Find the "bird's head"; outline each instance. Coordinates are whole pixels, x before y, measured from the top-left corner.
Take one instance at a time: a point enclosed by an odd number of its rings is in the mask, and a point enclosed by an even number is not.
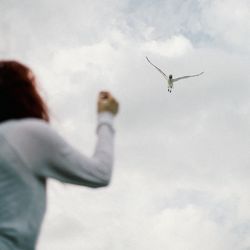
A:
[[[169,77],[170,80],[174,77],[170,74]]]

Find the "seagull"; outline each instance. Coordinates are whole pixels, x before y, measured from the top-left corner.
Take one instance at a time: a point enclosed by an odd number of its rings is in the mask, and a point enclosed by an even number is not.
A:
[[[171,74],[168,76],[159,68],[152,63],[149,59],[150,58],[146,57],[147,61],[160,72],[167,81],[168,83],[168,90],[171,94],[173,87],[173,83],[180,80],[192,77],[194,77],[202,75],[204,72],[199,73],[199,74],[184,76],[176,78],[173,78],[173,75]]]

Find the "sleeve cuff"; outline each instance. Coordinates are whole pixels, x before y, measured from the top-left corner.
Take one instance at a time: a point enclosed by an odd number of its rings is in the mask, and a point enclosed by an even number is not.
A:
[[[104,125],[108,126],[111,130],[113,133],[114,131],[113,125],[114,115],[110,112],[100,112],[99,114],[98,112],[97,123],[97,132],[98,132],[101,126]]]

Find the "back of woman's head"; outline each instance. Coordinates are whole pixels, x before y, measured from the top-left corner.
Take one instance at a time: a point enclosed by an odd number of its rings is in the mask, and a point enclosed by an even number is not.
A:
[[[33,118],[37,118],[42,119],[48,122],[49,120],[48,110],[46,105],[39,94],[37,89],[35,77],[30,69],[26,66],[18,62],[14,61],[0,61],[0,122],[12,119]]]

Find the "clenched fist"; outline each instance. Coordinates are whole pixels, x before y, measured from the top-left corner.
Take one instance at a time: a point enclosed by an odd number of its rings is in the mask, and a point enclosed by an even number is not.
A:
[[[98,108],[98,113],[107,111],[112,113],[114,115],[118,114],[119,104],[117,101],[109,92],[105,91],[101,91],[99,94],[98,101],[97,110]]]

